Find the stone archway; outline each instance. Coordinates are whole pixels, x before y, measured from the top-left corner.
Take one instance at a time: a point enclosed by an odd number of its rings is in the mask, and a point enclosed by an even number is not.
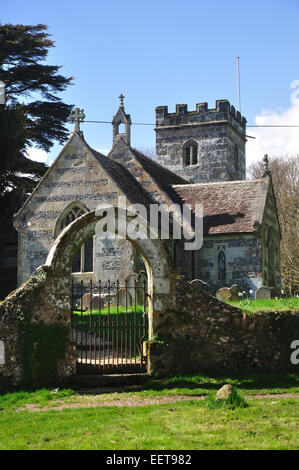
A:
[[[47,288],[53,293],[53,301],[56,311],[58,307],[64,311],[66,316],[70,309],[70,293],[71,271],[72,262],[76,252],[84,242],[96,233],[97,225],[99,221],[103,218],[104,209],[102,208],[100,216],[95,210],[83,215],[68,226],[63,231],[56,240],[47,258],[44,268],[48,274],[48,280],[49,284]],[[156,325],[159,321],[164,311],[173,308],[175,303],[174,286],[176,275],[174,268],[165,243],[161,239],[143,238],[132,239],[125,233],[123,233],[116,223],[116,234],[125,238],[137,248],[144,261],[147,272],[148,282],[149,304],[149,333],[151,337],[155,331]],[[125,209],[125,222],[128,222],[137,215]],[[143,229],[150,233],[150,228],[146,220],[140,219]],[[114,207],[116,221],[118,221],[119,215],[119,208]],[[127,226],[122,223],[120,227]],[[122,208],[122,218],[124,213]],[[68,320],[70,322],[70,313]]]

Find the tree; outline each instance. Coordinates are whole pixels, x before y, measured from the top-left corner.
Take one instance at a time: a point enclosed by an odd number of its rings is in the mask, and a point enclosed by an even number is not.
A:
[[[281,249],[281,272],[283,284],[289,291],[291,295],[295,292],[299,290],[299,245],[298,241],[299,227],[299,156],[279,156],[271,158],[271,170],[274,189],[277,203],[278,211],[282,234]],[[264,166],[262,162],[258,162],[252,164],[249,168],[249,173],[254,178],[260,178],[264,172]]]
[[[0,151],[1,159],[0,182],[0,194],[3,195],[14,190],[22,190],[26,193],[30,192],[36,183],[38,178],[44,174],[46,167],[44,164],[30,160],[24,154],[26,147],[26,119],[23,106],[19,106],[5,107],[1,104],[0,109]]]
[[[72,107],[62,102],[57,94],[65,89],[70,84],[72,79],[59,74],[59,66],[52,66],[45,63],[49,49],[54,46],[54,42],[50,39],[45,25],[27,26],[22,25],[0,24],[0,80],[5,86],[6,104],[0,104],[0,255],[1,297],[5,296],[15,285],[16,272],[12,276],[12,270],[5,270],[5,264],[4,260],[7,246],[11,252],[17,248],[17,233],[13,226],[13,216],[48,168],[45,164],[30,160],[27,156],[26,149],[33,146],[49,151],[55,140],[62,143],[68,138],[68,130],[64,125]]]
[[[54,42],[50,39],[45,25],[39,24],[35,26],[29,25],[16,25],[6,24],[0,26],[0,80],[4,83],[7,102],[6,106],[0,105],[0,149],[1,165],[0,186],[1,192],[15,188],[22,188],[27,192],[32,190],[38,180],[46,170],[46,165],[32,161],[26,157],[26,147],[35,146],[49,151],[55,140],[62,143],[68,138],[68,130],[64,125],[73,106],[63,103],[57,94],[65,89],[71,83],[72,77],[67,78],[58,73],[61,67],[45,64],[49,49],[54,46]]]
[[[152,160],[156,160],[156,151],[155,147],[149,146],[145,147],[136,150],[140,151],[139,152],[152,159]]]
[[[62,143],[67,139],[68,131],[64,125],[72,107],[63,103],[57,95],[58,92],[64,91],[71,82],[72,77],[68,78],[58,74],[60,67],[41,63],[46,60],[50,48],[54,46],[54,42],[49,39],[46,25],[27,26],[6,24],[0,26],[0,80],[4,82],[8,101],[13,104],[22,103],[25,97],[28,101],[24,106],[26,114],[26,124],[27,136],[31,143],[36,144],[47,151],[53,145],[53,141],[57,140]],[[30,97],[39,95],[44,99],[31,101]]]

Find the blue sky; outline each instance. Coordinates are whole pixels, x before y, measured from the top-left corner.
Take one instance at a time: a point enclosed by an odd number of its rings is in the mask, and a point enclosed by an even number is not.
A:
[[[176,103],[187,103],[190,109],[195,109],[196,103],[206,101],[213,108],[216,100],[225,98],[238,107],[236,57],[240,55],[242,113],[250,124],[257,122],[269,123],[273,120],[278,123],[291,119],[298,121],[289,124],[299,124],[299,106],[298,99],[291,101],[291,94],[299,84],[294,82],[299,79],[298,61],[299,47],[298,33],[299,7],[298,0],[203,1],[199,0],[152,0],[147,2],[134,0],[121,1],[95,0],[76,1],[64,0],[41,1],[31,0],[1,1],[0,19],[1,23],[46,24],[57,46],[49,53],[49,63],[63,65],[62,74],[75,76],[74,85],[61,95],[65,101],[85,109],[86,120],[110,120],[117,110],[120,93],[124,93],[126,110],[131,116],[133,122],[155,122],[155,106],[168,105],[170,111],[174,111]],[[257,136],[256,141],[248,143],[256,149],[249,148],[249,160],[255,159],[265,150],[271,154],[284,151],[296,152],[299,130],[254,130],[248,129],[248,134]],[[112,140],[112,125],[86,124],[82,126],[85,137],[91,146],[99,150],[109,150]],[[155,134],[152,126],[132,126],[132,145],[140,149],[153,148],[155,144]],[[56,145],[46,160],[51,161],[60,149],[60,145]]]

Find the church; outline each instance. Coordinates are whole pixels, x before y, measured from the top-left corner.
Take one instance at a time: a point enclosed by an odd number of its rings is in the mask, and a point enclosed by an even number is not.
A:
[[[200,249],[185,251],[181,240],[171,239],[167,241],[168,254],[179,272],[191,280],[198,279],[207,283],[214,295],[219,288],[237,284],[240,290],[252,295],[261,286],[273,287],[273,295],[280,290],[280,229],[271,176],[266,157],[264,177],[254,180],[246,180],[246,119],[226,100],[217,100],[215,108],[209,108],[207,103],[197,103],[195,110],[189,111],[186,104],[177,104],[174,112],[169,112],[167,106],[157,106],[156,111],[156,159],[151,159],[131,146],[131,116],[125,112],[124,98],[121,94],[119,107],[112,121],[113,139],[111,151],[106,156],[91,148],[85,140],[79,124],[84,120],[84,112],[76,108],[72,114],[75,130],[58,156],[14,218],[14,225],[18,233],[18,285],[24,283],[46,259],[56,239],[69,224],[84,214],[97,208],[99,204],[115,205],[119,197],[125,196],[130,204],[161,204],[165,207],[202,204],[203,210],[203,243]],[[71,276],[78,281],[100,280],[113,282],[137,279],[146,274],[142,256],[128,240],[99,237],[97,234],[85,241],[74,256]]]

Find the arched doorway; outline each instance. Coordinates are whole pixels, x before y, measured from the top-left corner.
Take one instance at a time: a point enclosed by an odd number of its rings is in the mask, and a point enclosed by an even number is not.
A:
[[[74,303],[71,275],[73,258],[82,244],[96,233],[98,224],[104,216],[93,211],[83,215],[66,227],[56,240],[48,256],[46,264],[51,270],[59,284],[59,293],[60,303],[70,310],[70,322],[73,326],[72,339],[77,347],[78,354],[77,358],[79,367],[84,367],[88,374],[91,368],[96,369],[97,373],[113,371],[117,372],[120,368],[134,370],[145,366],[150,367],[145,361],[144,341],[153,335],[155,325],[160,313],[172,307],[174,301],[173,294],[174,268],[166,246],[162,240],[150,237],[150,228],[145,220],[141,221],[149,236],[145,239],[141,237],[132,239],[123,231],[124,223],[117,225],[115,232],[118,236],[122,236],[136,247],[144,262],[147,276],[147,285],[144,285],[143,294],[144,301],[142,305],[138,304],[138,288],[140,298],[140,284],[137,289],[137,280],[131,285],[123,286],[119,285],[113,286],[108,283],[103,286],[100,281],[96,286],[90,285],[89,295],[82,289]],[[137,215],[125,210],[125,222]],[[119,209],[114,207],[116,222],[120,216]],[[94,302],[98,296],[98,303]],[[122,208],[122,219],[124,212]]]

